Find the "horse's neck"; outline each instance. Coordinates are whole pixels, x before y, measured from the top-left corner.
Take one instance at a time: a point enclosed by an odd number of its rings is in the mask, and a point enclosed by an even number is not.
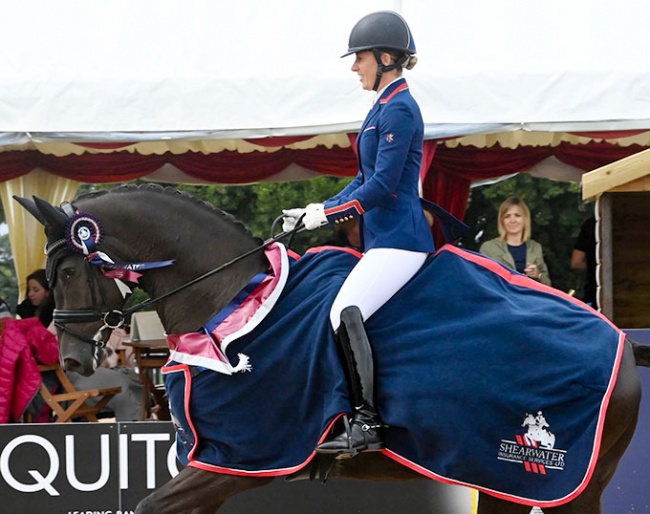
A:
[[[129,227],[128,233],[115,242],[120,253],[133,261],[160,261],[172,259],[176,262],[172,266],[160,269],[144,271],[140,283],[143,290],[152,298],[156,298],[178,288],[254,248],[259,244],[257,240],[226,219],[219,218],[219,214],[201,211],[196,216],[192,209],[179,212],[171,211],[170,207],[161,205],[157,209],[161,219],[143,219],[136,229]],[[184,333],[198,330],[226,305],[256,274],[265,270],[268,265],[262,250],[154,304],[167,333]]]
[[[215,314],[219,312],[248,284],[252,277],[265,270],[266,266],[260,265],[254,267],[233,265],[232,269],[227,268],[220,272],[180,291],[159,302],[156,308],[167,333],[184,333],[196,331],[206,324]],[[162,284],[155,284],[150,295],[154,298],[158,290],[163,294],[171,289]],[[186,274],[188,281],[203,273],[194,273],[190,275]],[[214,263],[212,270],[218,267],[223,263]]]
[[[131,262],[150,262],[174,260],[174,264],[168,267],[143,271],[139,286],[153,299],[172,291],[254,248],[260,243],[241,226],[228,217],[181,196],[140,189],[106,195],[90,200],[88,210],[105,224],[106,234],[103,244],[111,258]],[[261,251],[216,274],[153,304],[168,334],[197,331],[232,299],[254,275],[264,270],[268,265]],[[81,212],[86,207],[82,201],[79,206]]]

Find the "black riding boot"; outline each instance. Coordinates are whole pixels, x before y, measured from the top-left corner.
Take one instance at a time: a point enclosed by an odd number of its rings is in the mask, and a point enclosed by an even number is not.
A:
[[[351,394],[354,406],[354,412],[351,420],[344,419],[344,430],[333,438],[317,446],[316,451],[320,453],[336,453],[338,458],[352,457],[361,451],[372,450],[380,450],[384,448],[382,433],[383,425],[374,407],[374,367],[371,347],[365,330],[361,313],[358,307],[352,306],[344,309],[341,314],[341,325],[336,333],[336,339],[345,357],[345,361]]]

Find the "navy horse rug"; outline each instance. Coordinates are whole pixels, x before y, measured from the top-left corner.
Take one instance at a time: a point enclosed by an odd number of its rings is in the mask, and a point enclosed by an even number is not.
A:
[[[624,334],[601,315],[575,299],[510,270],[488,258],[447,245],[430,258],[416,276],[365,323],[375,353],[377,406],[385,424],[386,455],[427,477],[444,482],[469,486],[511,501],[544,507],[562,504],[576,497],[587,485],[596,463],[605,416],[623,351]],[[163,371],[177,433],[177,453],[183,464],[221,473],[250,476],[286,476],[306,466],[315,455],[314,449],[341,415],[351,410],[346,382],[329,321],[329,308],[341,285],[360,255],[339,248],[310,252],[298,259],[290,256],[281,244],[268,248],[269,272],[258,276],[199,333],[167,336],[172,356]]]

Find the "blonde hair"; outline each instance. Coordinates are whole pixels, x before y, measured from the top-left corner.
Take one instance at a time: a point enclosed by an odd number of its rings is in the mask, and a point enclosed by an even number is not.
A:
[[[500,205],[498,213],[498,226],[499,238],[504,241],[506,240],[506,232],[503,219],[507,210],[513,206],[517,206],[521,208],[524,220],[524,230],[522,236],[522,244],[531,238],[531,217],[529,208],[523,200],[515,195],[508,198]]]

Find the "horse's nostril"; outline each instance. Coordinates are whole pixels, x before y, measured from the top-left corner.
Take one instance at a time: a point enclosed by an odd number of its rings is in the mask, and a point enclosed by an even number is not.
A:
[[[72,371],[76,369],[80,366],[80,362],[74,359],[69,358],[65,358],[67,359],[64,359],[64,369],[68,371]]]

